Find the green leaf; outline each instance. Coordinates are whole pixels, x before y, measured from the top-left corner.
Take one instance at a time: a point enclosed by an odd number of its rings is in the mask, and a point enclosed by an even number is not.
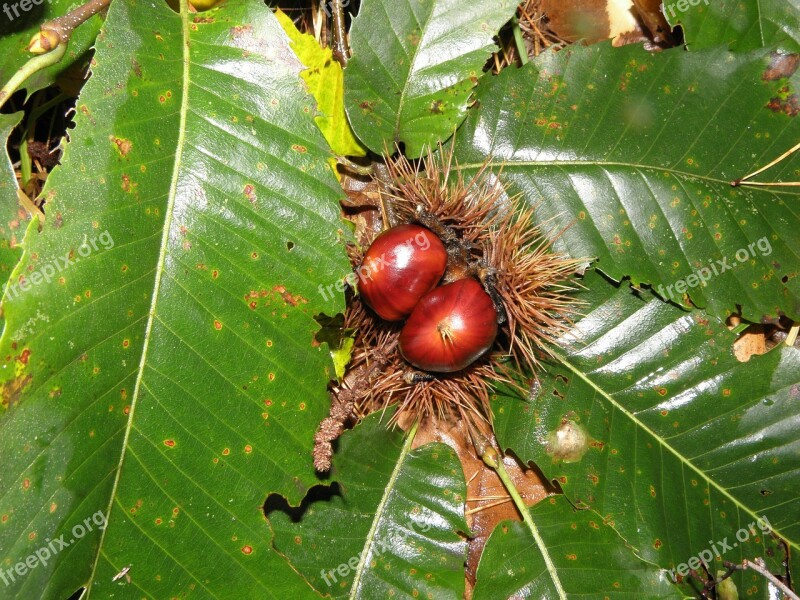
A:
[[[646,301],[625,286],[615,287],[591,272],[585,278],[583,317],[556,352],[558,363],[547,365],[531,402],[504,395],[495,406],[495,429],[502,448],[511,448],[524,461],[534,461],[549,479],[556,480],[572,502],[590,506],[618,531],[646,561],[674,570],[704,552],[712,573],[726,560],[736,562],[760,556],[768,560],[774,572],[781,572],[782,550],[765,530],[771,529],[789,543],[793,569],[800,567],[797,553],[800,548],[799,443],[798,439],[800,351],[784,346],[740,364],[732,354],[734,337],[720,320],[698,311],[690,314],[655,299]],[[748,597],[768,598],[767,582],[752,572],[734,577],[739,590],[748,590]]]
[[[13,269],[21,255],[21,250],[18,245],[17,235],[22,232],[21,227],[25,223],[20,214],[20,208],[17,192],[18,187],[15,173],[6,149],[7,141],[13,130],[20,122],[25,112],[20,111],[12,114],[0,114],[0,143],[3,149],[0,153],[0,279],[3,291]]]
[[[341,381],[345,374],[347,367],[350,362],[355,341],[355,329],[344,328],[344,315],[340,313],[333,317],[321,314],[314,317],[320,325],[320,330],[316,333],[315,338],[318,343],[324,343],[329,347],[337,381]]]
[[[230,3],[200,16],[175,14],[162,2],[113,2],[98,42],[95,69],[82,94],[61,166],[51,173],[45,189],[49,217],[41,235],[30,229],[14,283],[30,282],[4,306],[8,325],[1,340],[5,385],[25,392],[0,421],[0,490],[0,545],[6,570],[58,536],[76,541],[5,588],[4,598],[67,598],[78,586],[88,585],[89,597],[166,598],[196,594],[202,597],[241,598],[243,589],[260,598],[309,597],[312,591],[273,550],[261,505],[271,491],[297,503],[318,480],[312,466],[313,433],[328,407],[326,384],[334,374],[327,347],[314,347],[315,314],[342,312],[344,299],[320,296],[318,286],[341,278],[350,268],[341,243],[340,188],[328,164],[331,153],[313,120],[314,104],[298,74],[302,69],[270,9],[257,3]],[[88,519],[93,526],[79,538],[74,527]],[[48,281],[33,282],[33,275],[55,269]],[[132,583],[112,578],[127,566]]]
[[[800,46],[800,4],[795,0],[747,0],[743,1],[689,0],[665,0],[663,11],[671,27],[680,25],[684,33],[684,42],[691,51],[725,44],[733,50],[744,51],[781,44],[796,51]]]
[[[345,375],[347,366],[351,359],[353,346],[355,341],[353,337],[343,337],[340,347],[331,348],[331,355],[334,365],[336,377],[340,381]]]
[[[555,247],[575,257],[596,257],[598,269],[618,281],[629,276],[635,285],[649,284],[665,299],[686,303],[691,302],[717,315],[727,315],[741,305],[744,318],[757,322],[784,314],[800,320],[800,222],[796,208],[800,202],[798,188],[732,188],[729,182],[768,162],[796,144],[800,134],[800,120],[787,116],[785,109],[800,77],[795,73],[790,80],[764,80],[770,57],[766,50],[744,55],[721,50],[691,53],[676,50],[651,54],[637,47],[612,48],[608,43],[544,53],[522,69],[506,69],[497,77],[483,79],[475,94],[481,110],[472,111],[456,141],[456,158],[464,170],[475,171],[490,154],[512,193],[521,193],[552,233],[566,229]],[[800,166],[799,152],[760,176],[760,181],[793,181]]]
[[[345,114],[344,103],[343,71],[341,65],[334,59],[330,48],[322,48],[313,36],[300,33],[289,16],[279,9],[275,13],[282,27],[292,41],[292,47],[299,59],[306,67],[301,76],[307,84],[309,91],[316,100],[320,113],[315,120],[334,153],[345,156],[366,156],[366,150],[355,137]]]
[[[526,523],[515,521],[504,521],[497,526],[489,538],[480,559],[473,596],[474,600],[509,598],[544,600],[554,598],[598,597],[611,598],[679,598],[683,597],[669,581],[665,572],[636,558],[616,532],[594,511],[575,511],[563,496],[552,496],[529,509],[529,516],[536,528],[536,538]]]
[[[29,4],[30,10],[25,11],[20,6],[21,2],[15,1],[0,4],[0,63],[0,86],[4,85],[18,69],[34,56],[27,51],[30,40],[44,22],[65,15],[71,10],[83,4],[83,0],[41,0],[34,4],[32,0]],[[60,62],[36,73],[28,79],[23,87],[29,95],[54,83],[59,75],[84,56],[91,47],[102,24],[101,15],[95,15],[73,31],[65,56]]]
[[[345,70],[345,106],[355,133],[371,151],[382,154],[385,144],[405,143],[405,154],[412,158],[420,156],[425,146],[449,138],[464,119],[472,89],[483,73],[482,68],[496,47],[493,39],[500,27],[514,15],[518,4],[505,0],[465,3],[458,0],[366,0],[362,4],[358,15],[353,21],[350,37],[353,55]]]
[[[376,412],[342,437],[334,462],[334,474],[343,494],[310,505],[296,524],[283,512],[270,512],[269,519],[275,534],[275,546],[309,582],[315,589],[334,598],[362,598],[413,597],[442,599],[463,597],[466,542],[458,533],[469,531],[464,516],[466,485],[458,458],[450,448],[440,443],[428,444],[411,451],[413,434],[403,439],[403,431],[386,427],[387,415]]]

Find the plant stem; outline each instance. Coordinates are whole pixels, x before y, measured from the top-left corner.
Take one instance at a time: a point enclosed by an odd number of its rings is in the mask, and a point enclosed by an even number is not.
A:
[[[20,170],[21,176],[20,183],[20,187],[24,187],[32,178],[32,160],[28,151],[28,140],[27,135],[23,137],[19,147],[20,159]]]
[[[76,8],[65,15],[56,18],[43,24],[39,32],[52,31],[58,35],[61,44],[67,44],[74,29],[105,8],[109,5],[111,0],[89,0],[88,2]]]
[[[346,28],[344,12],[344,8],[342,0],[332,0],[332,51],[337,60],[342,66],[346,65],[349,59],[349,50],[346,35]]]
[[[59,44],[55,49],[47,53],[32,58],[22,66],[0,90],[0,109],[7,101],[25,81],[35,73],[59,62],[66,52],[66,44]]]
[[[373,166],[363,166],[356,163],[352,161],[346,157],[337,155],[336,158],[337,163],[338,163],[354,173],[364,176],[371,176],[373,173]]]
[[[548,548],[530,514],[529,508],[519,493],[514,483],[504,466],[501,454],[494,448],[486,437],[470,426],[470,432],[475,449],[485,464],[495,471],[511,497],[523,520],[531,533],[540,552],[559,598],[566,600],[567,596],[559,577],[557,570],[548,551]]]
[[[520,59],[520,61],[523,66],[528,63],[528,54],[519,24],[519,19],[516,14],[512,19],[512,27],[515,43]]]

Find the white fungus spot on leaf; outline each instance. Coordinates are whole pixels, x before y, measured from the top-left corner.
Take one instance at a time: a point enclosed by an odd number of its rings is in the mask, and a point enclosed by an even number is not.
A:
[[[569,463],[580,461],[589,446],[590,438],[585,429],[580,425],[570,419],[565,417],[558,428],[547,436],[546,447],[547,454],[552,457],[554,461],[561,461]]]

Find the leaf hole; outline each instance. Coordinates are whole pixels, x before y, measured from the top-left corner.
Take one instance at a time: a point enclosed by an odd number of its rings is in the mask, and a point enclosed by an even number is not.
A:
[[[311,488],[303,499],[299,506],[291,506],[285,498],[279,494],[273,493],[268,495],[263,506],[263,510],[266,517],[269,521],[270,515],[278,512],[282,512],[288,516],[293,523],[299,523],[307,511],[314,503],[321,502],[327,502],[336,496],[342,496],[338,483],[335,482],[330,485],[317,485]]]

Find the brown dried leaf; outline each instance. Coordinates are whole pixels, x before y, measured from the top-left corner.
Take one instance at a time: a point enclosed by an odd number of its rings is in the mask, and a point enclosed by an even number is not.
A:
[[[761,325],[752,325],[738,337],[733,346],[736,358],[741,362],[747,362],[754,355],[764,354],[766,350],[765,326]]]
[[[381,207],[381,184],[374,179],[364,180],[363,178],[344,174],[340,182],[347,197],[341,202],[346,218],[355,224],[355,237],[361,245],[366,245],[381,231],[383,222]]]
[[[653,42],[669,46],[675,45],[675,40],[670,27],[661,9],[662,4],[661,0],[633,0],[637,14],[641,22],[648,31]]]
[[[462,422],[453,424],[435,419],[429,419],[420,426],[414,441],[415,447],[436,441],[450,446],[458,455],[467,481],[467,520],[472,532],[469,542],[466,570],[466,598],[470,598],[475,581],[475,575],[483,548],[488,538],[498,523],[504,520],[522,520],[508,493],[495,471],[487,466],[478,456]],[[504,456],[504,465],[521,496],[529,506],[535,504],[555,491],[542,480],[535,471],[522,467],[514,456]],[[497,447],[496,439],[491,434],[491,443]]]
[[[620,2],[613,2],[606,0],[541,0],[541,9],[549,20],[549,29],[562,39],[572,42],[583,40],[589,43],[594,43],[607,39],[613,39],[614,46],[619,46],[636,43],[643,43],[650,49],[655,49],[659,46],[666,47],[674,45],[671,30],[660,9],[660,0],[624,0]]]

